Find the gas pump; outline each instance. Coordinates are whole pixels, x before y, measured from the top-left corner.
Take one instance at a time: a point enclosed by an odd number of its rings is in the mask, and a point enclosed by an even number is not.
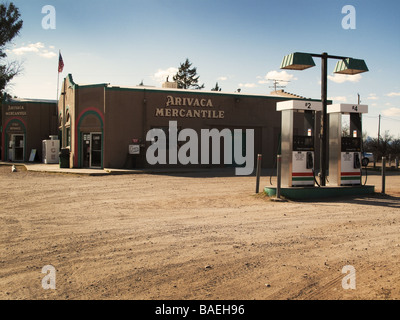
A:
[[[327,111],[329,115],[329,184],[337,186],[348,185],[362,185],[361,176],[362,169],[361,165],[362,143],[362,113],[368,113],[368,106],[355,104],[336,104],[328,106]],[[350,115],[350,135],[343,136],[342,128],[342,115]]]
[[[281,154],[282,158],[281,170],[282,174],[281,181],[282,187],[311,186],[315,185],[314,163],[315,137],[315,113],[322,110],[322,103],[312,101],[294,100],[277,103],[277,110],[282,112]],[[303,114],[303,127],[295,135],[294,122],[295,115]]]

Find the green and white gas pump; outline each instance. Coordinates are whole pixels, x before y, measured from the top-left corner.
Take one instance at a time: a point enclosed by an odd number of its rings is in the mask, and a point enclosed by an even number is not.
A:
[[[277,103],[277,111],[282,112],[281,143],[281,157],[282,155],[281,170],[282,173],[281,180],[282,187],[315,186],[314,156],[315,148],[315,116],[317,111],[322,111],[322,103],[313,101],[301,100],[291,100]],[[295,114],[303,115],[303,128],[300,128],[295,135],[294,122]]]
[[[335,186],[354,185],[361,185],[362,167],[362,113],[368,113],[368,106],[356,104],[335,104],[333,105],[328,105],[327,111],[329,115],[329,185]],[[350,133],[344,133],[342,127],[342,115],[350,115]]]

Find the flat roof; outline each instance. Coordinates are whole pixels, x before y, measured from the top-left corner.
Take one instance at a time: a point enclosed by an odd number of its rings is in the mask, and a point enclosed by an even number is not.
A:
[[[58,102],[57,100],[41,99],[22,98],[11,98],[13,99],[8,99],[3,102],[6,104],[25,103],[42,103],[57,104]]]
[[[107,85],[105,89],[112,90],[122,90],[120,91],[129,90],[143,91],[166,92],[185,94],[216,95],[222,96],[223,95],[227,96],[246,97],[253,97],[273,99],[292,100],[301,100],[318,101],[322,101],[319,99],[315,99],[300,97],[278,95],[264,94],[254,94],[239,92],[229,92],[213,91],[209,91],[189,89],[162,88],[153,87],[149,86],[136,86],[132,87],[126,86],[119,86]],[[83,88],[86,86],[80,86]]]
[[[79,84],[74,81],[72,75],[68,74],[67,78],[68,78],[72,85],[81,88],[85,88],[104,87],[108,90],[118,90],[125,91],[123,90],[142,91],[167,92],[186,94],[215,95],[219,95],[243,97],[252,97],[272,99],[294,100],[322,101],[319,99],[315,99],[300,97],[288,96],[268,94],[252,94],[240,92],[231,92],[211,91],[207,91],[191,89],[160,88],[158,87],[142,85],[134,86],[125,86],[111,85],[110,83],[88,84]]]

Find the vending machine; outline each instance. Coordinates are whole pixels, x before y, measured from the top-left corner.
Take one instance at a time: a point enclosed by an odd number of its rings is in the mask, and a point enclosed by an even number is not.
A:
[[[368,113],[368,106],[356,104],[335,104],[333,105],[328,105],[327,111],[329,115],[329,185],[335,186],[356,185],[361,185],[362,167],[362,113]],[[349,115],[350,123],[350,132],[344,132],[342,120],[343,115]]]
[[[322,102],[299,100],[292,100],[277,103],[277,111],[282,112],[281,143],[281,154],[282,158],[281,169],[282,174],[281,179],[281,183],[282,187],[315,186],[314,156],[315,148],[315,120],[316,112],[322,110]],[[302,128],[294,128],[294,116],[303,118],[303,124]]]

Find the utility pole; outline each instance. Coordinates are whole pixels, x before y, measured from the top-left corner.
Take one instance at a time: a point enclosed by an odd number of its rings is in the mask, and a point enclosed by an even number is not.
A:
[[[379,148],[380,138],[380,133],[381,119],[381,115],[379,115],[378,131],[378,146]]]
[[[378,134],[377,149],[376,156],[375,154],[374,159],[376,158],[379,153],[380,155],[379,149],[380,151],[380,133],[381,119],[381,115],[379,114],[378,130]]]

